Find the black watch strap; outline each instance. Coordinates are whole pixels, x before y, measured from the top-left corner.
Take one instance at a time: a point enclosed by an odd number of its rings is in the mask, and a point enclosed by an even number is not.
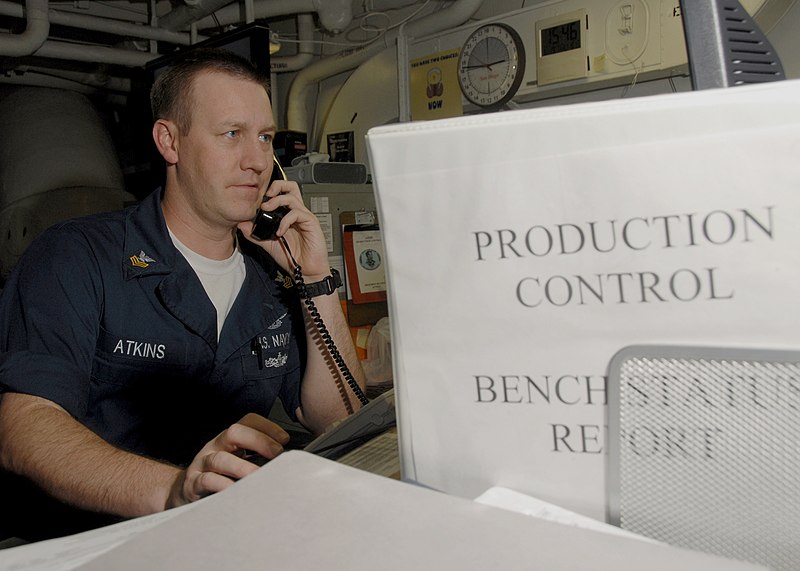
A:
[[[311,298],[323,295],[329,295],[335,292],[343,283],[339,273],[335,268],[330,268],[331,274],[322,280],[321,281],[305,284],[306,294]]]

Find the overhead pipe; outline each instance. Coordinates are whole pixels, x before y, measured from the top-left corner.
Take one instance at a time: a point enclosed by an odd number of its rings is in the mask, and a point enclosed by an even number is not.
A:
[[[162,41],[178,45],[189,45],[193,42],[189,33],[179,32],[151,26],[130,23],[112,19],[54,10],[50,10],[49,14],[51,23],[78,28],[105,32],[133,38]]]
[[[4,0],[0,0],[0,15],[21,18],[28,14],[28,28],[25,33],[11,37],[0,36],[0,56],[10,56],[35,55],[54,59],[79,61],[136,67],[143,66],[156,56],[142,51],[67,43],[47,40],[50,23],[123,35],[134,38],[167,42],[179,45],[190,45],[206,37],[164,28],[164,21],[178,21],[176,16],[165,15],[158,23],[160,27],[135,24],[104,18],[54,10],[47,10],[47,0],[27,0],[25,12],[20,5]],[[352,18],[350,0],[273,0],[260,2],[254,9],[257,18],[296,14],[300,11],[319,11],[319,15],[332,27],[349,24]],[[277,57],[272,59],[278,71],[295,71],[306,66],[313,57],[313,17],[306,13],[298,15],[298,34],[300,42],[296,56]],[[213,8],[216,3],[227,3],[229,0],[197,0],[193,16]],[[337,5],[346,6],[347,10],[335,17],[331,14]],[[237,15],[236,5],[231,7]],[[230,23],[240,22],[238,17]]]
[[[26,0],[26,10],[11,2],[0,0],[0,15],[22,18],[27,15],[28,23],[26,32],[12,37],[0,36],[0,56],[34,55],[48,58],[135,67],[140,67],[158,56],[142,51],[75,44],[47,40],[50,23],[112,33],[149,40],[164,41],[181,45],[190,45],[204,38],[199,35],[164,29],[164,20],[170,21],[169,13],[158,22],[159,27],[128,23],[110,19],[55,10],[47,10],[47,0]],[[352,0],[261,0],[254,8],[256,18],[262,18],[298,14],[298,54],[291,56],[273,57],[274,69],[281,72],[294,71],[304,68],[313,58],[313,43],[314,23],[310,12],[316,13],[325,27],[331,31],[345,28],[352,20]],[[211,9],[224,0],[191,0],[202,12]],[[231,5],[224,10],[235,18],[229,23],[239,23],[240,19],[237,6]],[[215,26],[221,23],[218,14]],[[172,17],[177,22],[177,15]]]
[[[404,27],[405,35],[410,38],[417,38],[426,36],[459,26],[465,23],[474,15],[484,2],[484,0],[459,0],[447,8],[423,18],[409,22]]]
[[[46,12],[50,23],[88,30],[98,31],[136,38],[163,41],[179,45],[188,45],[192,42],[189,33],[178,32],[107,18],[51,9]],[[24,18],[24,11],[21,5],[4,0],[0,0],[0,15],[18,18]]]
[[[130,67],[143,67],[146,63],[160,56],[153,53],[100,46],[88,46],[56,41],[47,41],[35,52],[35,56],[93,63],[118,65]]]
[[[45,29],[37,25],[35,34],[27,35],[0,36],[0,55],[14,57],[33,55],[44,57],[137,67],[145,64],[155,56],[146,53],[132,50],[75,44],[47,40],[50,23],[144,39],[162,41],[182,45],[189,45],[193,42],[190,34],[160,29],[155,27],[135,24],[104,18],[46,9],[47,0],[28,0],[28,4],[38,3],[46,7],[43,13],[48,24]],[[36,17],[41,13],[27,6],[24,12],[21,6],[4,0],[0,0],[0,15],[19,18],[28,17],[28,30],[41,19]]]
[[[270,67],[273,72],[285,72],[296,71],[305,68],[312,61],[314,54],[313,42],[314,26],[314,20],[312,14],[298,14],[297,19],[298,41],[297,54],[289,56],[271,56],[270,61]]]
[[[25,69],[22,73],[16,72],[6,75],[0,74],[0,84],[5,85],[11,85],[35,87],[45,87],[61,89],[80,93],[88,95],[96,92],[96,88],[82,82],[77,82],[67,79],[54,76],[51,70],[47,70],[46,74],[39,74],[30,69]]]
[[[16,44],[12,48],[4,48],[2,41],[7,38],[0,36],[0,55],[34,55],[53,59],[81,61],[91,63],[117,65],[132,67],[142,67],[159,55],[144,51],[67,43],[53,40],[46,40],[38,46],[30,45],[33,52],[21,54],[17,44],[19,36],[8,38]],[[197,34],[193,42],[190,34],[160,29],[150,26],[118,22],[104,18],[71,14],[49,10],[50,22],[66,25],[71,25],[94,30],[187,45],[205,38]],[[297,55],[272,59],[279,71],[284,72],[300,69],[309,63],[313,57],[313,49],[312,45],[314,26],[313,16],[301,13],[298,17],[298,36],[300,41]],[[23,18],[22,6],[0,0],[0,15]],[[7,79],[3,82],[18,84],[43,83],[43,80],[29,78],[23,79],[24,73]],[[107,88],[127,90],[126,84],[123,83]],[[91,80],[88,84],[99,86],[96,81]],[[43,0],[29,0],[34,2]]]
[[[217,11],[221,8],[231,3],[231,0],[186,0],[185,3],[162,15],[158,16],[158,26],[171,30],[180,30],[193,23]],[[235,6],[238,13],[238,2]],[[241,20],[240,14],[237,20]]]
[[[48,15],[48,0],[26,0],[25,7],[26,29],[22,34],[0,35],[0,55],[12,57],[19,57],[31,55],[41,47],[48,37],[50,26]]]
[[[287,98],[287,128],[309,133],[309,122],[306,109],[311,86],[327,78],[356,68],[392,45],[396,42],[398,32],[393,30],[384,36],[383,41],[377,41],[360,50],[344,55],[336,55],[311,64],[297,74],[291,84]],[[421,37],[462,25],[473,16],[482,4],[484,0],[458,0],[447,8],[406,24],[403,31],[407,37]]]
[[[382,12],[396,9],[418,4],[420,0],[369,0],[369,12]]]
[[[766,2],[757,10],[755,14],[751,14],[752,17],[759,26],[764,34],[769,34],[773,28],[796,2],[796,0],[786,0]]]
[[[261,0],[254,4],[255,19],[267,19],[282,16],[289,16],[306,13],[316,13],[322,28],[334,34],[344,31],[353,21],[352,0]],[[198,28],[202,29],[233,24],[242,20],[238,4],[230,4],[208,14],[214,13],[214,18],[204,18],[197,21]],[[199,2],[218,2],[222,0],[199,0]],[[161,19],[161,21],[173,13],[174,11]]]
[[[382,41],[376,41],[369,45],[356,51],[341,55],[336,55],[316,62],[299,71],[291,83],[287,97],[287,129],[308,132],[309,127],[306,108],[310,87],[336,74],[354,69],[389,47],[391,43],[387,41],[386,35]]]
[[[58,88],[88,94],[96,93],[97,88],[103,88],[112,92],[127,93],[131,91],[131,80],[127,78],[116,78],[98,73],[86,73],[63,70],[55,71],[51,69],[34,66],[27,66],[6,76],[0,75],[0,83],[19,85]]]

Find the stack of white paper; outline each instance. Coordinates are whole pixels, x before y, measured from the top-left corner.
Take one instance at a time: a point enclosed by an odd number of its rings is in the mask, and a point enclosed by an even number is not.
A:
[[[628,570],[714,570],[741,571],[759,569],[755,566],[619,536],[549,522],[368,473],[295,450],[286,453],[222,493],[212,496],[135,534],[119,544],[102,546],[94,559],[77,568],[84,570],[132,570],[181,569],[204,570],[291,569],[394,570],[420,569],[459,570],[469,569]],[[19,548],[35,564],[37,551],[45,545],[10,549],[9,557]]]

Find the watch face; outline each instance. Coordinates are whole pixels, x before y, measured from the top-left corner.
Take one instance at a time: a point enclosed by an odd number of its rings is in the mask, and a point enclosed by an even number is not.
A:
[[[477,29],[468,38],[462,47],[459,59],[459,83],[463,94],[471,103],[483,107],[500,106],[511,99],[521,84],[525,66],[525,57],[523,44],[518,34],[509,26],[502,24],[488,24]]]

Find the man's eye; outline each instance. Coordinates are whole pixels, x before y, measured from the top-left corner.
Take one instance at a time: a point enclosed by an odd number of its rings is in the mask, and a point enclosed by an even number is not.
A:
[[[232,130],[225,132],[224,136],[228,138],[234,138],[238,135],[238,131],[236,130]]]
[[[261,134],[259,137],[260,141],[266,143],[271,143],[273,139],[273,135],[266,133],[268,134]]]

